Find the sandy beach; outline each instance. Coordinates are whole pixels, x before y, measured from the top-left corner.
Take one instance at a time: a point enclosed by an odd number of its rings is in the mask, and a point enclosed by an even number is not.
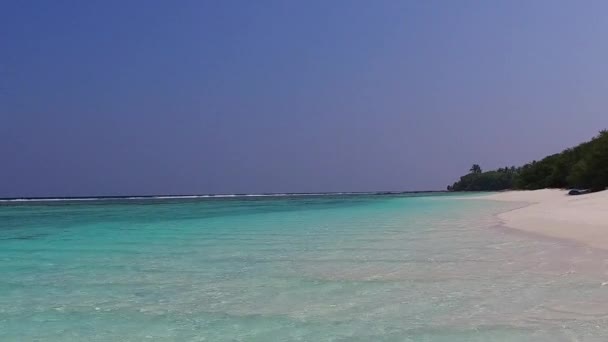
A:
[[[490,200],[530,203],[525,207],[497,215],[507,227],[551,237],[576,241],[597,248],[608,249],[608,191],[604,191],[585,195],[569,196],[565,190],[546,189],[533,191],[509,191],[501,193],[477,197]]]

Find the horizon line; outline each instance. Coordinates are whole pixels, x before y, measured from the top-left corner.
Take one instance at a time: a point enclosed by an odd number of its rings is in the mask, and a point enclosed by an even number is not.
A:
[[[385,195],[396,194],[419,193],[429,193],[450,192],[446,190],[419,190],[415,191],[403,190],[396,190],[394,191],[355,191],[351,192],[345,191],[319,192],[291,192],[283,193],[279,192],[257,193],[220,193],[198,194],[165,194],[143,195],[113,195],[91,196],[36,196],[0,197],[0,202],[21,201],[42,201],[97,200],[126,199],[177,199],[200,198],[219,198],[242,197],[263,197],[296,196],[304,196],[343,195]]]

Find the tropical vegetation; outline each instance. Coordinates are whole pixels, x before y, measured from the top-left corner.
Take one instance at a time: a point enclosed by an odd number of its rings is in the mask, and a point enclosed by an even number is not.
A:
[[[539,161],[533,161],[519,167],[511,166],[483,172],[479,164],[474,164],[466,175],[452,185],[448,186],[449,191],[493,191],[513,189],[531,190],[545,188],[572,188],[589,189],[595,191],[602,190],[608,187],[608,131],[603,130],[594,138],[575,147],[567,149],[559,153],[548,156]]]

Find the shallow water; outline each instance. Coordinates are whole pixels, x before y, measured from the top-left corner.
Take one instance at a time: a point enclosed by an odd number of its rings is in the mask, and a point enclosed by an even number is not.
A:
[[[0,205],[0,336],[0,341],[451,341],[606,341],[608,337],[608,290],[607,253],[565,242],[535,237],[500,227],[494,213],[522,206],[515,203],[456,199],[452,196],[346,196],[321,196],[208,199],[112,200],[85,202],[5,203]]]

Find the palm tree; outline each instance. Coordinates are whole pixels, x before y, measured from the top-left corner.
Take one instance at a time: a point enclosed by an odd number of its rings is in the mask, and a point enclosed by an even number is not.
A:
[[[477,174],[482,173],[482,170],[479,164],[473,164],[469,171],[472,173]]]

